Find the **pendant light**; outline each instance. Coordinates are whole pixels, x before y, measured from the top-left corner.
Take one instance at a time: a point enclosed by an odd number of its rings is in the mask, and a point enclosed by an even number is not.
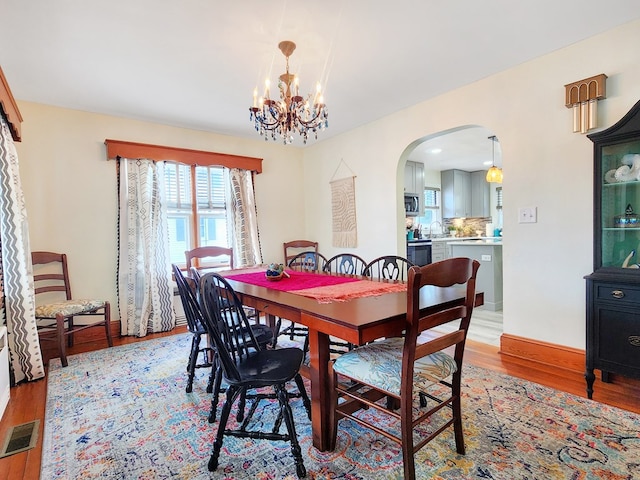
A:
[[[492,183],[502,183],[503,179],[503,174],[502,169],[495,166],[495,142],[497,141],[497,137],[494,135],[488,137],[492,142],[492,166],[487,172],[486,177],[486,181]]]

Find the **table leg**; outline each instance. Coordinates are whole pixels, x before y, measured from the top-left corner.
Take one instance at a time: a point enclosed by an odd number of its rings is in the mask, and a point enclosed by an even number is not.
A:
[[[311,393],[312,413],[312,437],[314,447],[321,451],[328,450],[329,441],[328,436],[328,423],[330,404],[329,405],[330,398],[328,388],[329,336],[316,330],[309,328],[309,344],[310,366]]]

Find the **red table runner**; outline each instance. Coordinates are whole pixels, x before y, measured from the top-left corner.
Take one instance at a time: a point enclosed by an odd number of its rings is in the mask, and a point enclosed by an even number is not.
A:
[[[278,281],[266,280],[265,271],[258,272],[244,273],[226,276],[226,278],[250,284],[287,292],[313,298],[322,303],[330,303],[334,301],[345,301],[355,298],[380,295],[385,293],[406,291],[406,283],[394,283],[379,281],[366,280],[350,277],[343,277],[305,272],[288,271],[290,278],[285,277]]]

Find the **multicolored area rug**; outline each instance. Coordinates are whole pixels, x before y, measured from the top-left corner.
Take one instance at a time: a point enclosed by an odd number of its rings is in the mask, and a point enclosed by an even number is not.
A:
[[[70,365],[65,369],[53,360],[49,373],[41,479],[296,479],[295,469],[288,443],[257,440],[226,438],[217,472],[208,472],[207,466],[217,425],[207,423],[211,395],[205,392],[207,371],[199,370],[191,394],[185,393],[186,365],[190,342],[188,333],[68,357]],[[508,376],[467,365],[463,377],[463,409],[467,455],[456,455],[452,431],[443,433],[416,455],[417,479],[574,479],[603,479],[616,480],[640,478],[640,416]],[[338,446],[334,452],[319,452],[311,444],[311,426],[299,399],[291,399],[308,479],[402,479],[402,456],[398,446],[350,421],[340,420]],[[267,423],[276,413],[270,404],[255,414],[256,421]]]

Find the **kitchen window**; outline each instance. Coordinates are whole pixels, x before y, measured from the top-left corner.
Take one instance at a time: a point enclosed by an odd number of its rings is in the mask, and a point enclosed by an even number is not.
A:
[[[426,187],[424,190],[424,203],[425,207],[424,216],[420,219],[420,223],[424,225],[430,225],[434,222],[441,222],[442,219],[441,214],[441,192],[440,188],[432,187]]]

